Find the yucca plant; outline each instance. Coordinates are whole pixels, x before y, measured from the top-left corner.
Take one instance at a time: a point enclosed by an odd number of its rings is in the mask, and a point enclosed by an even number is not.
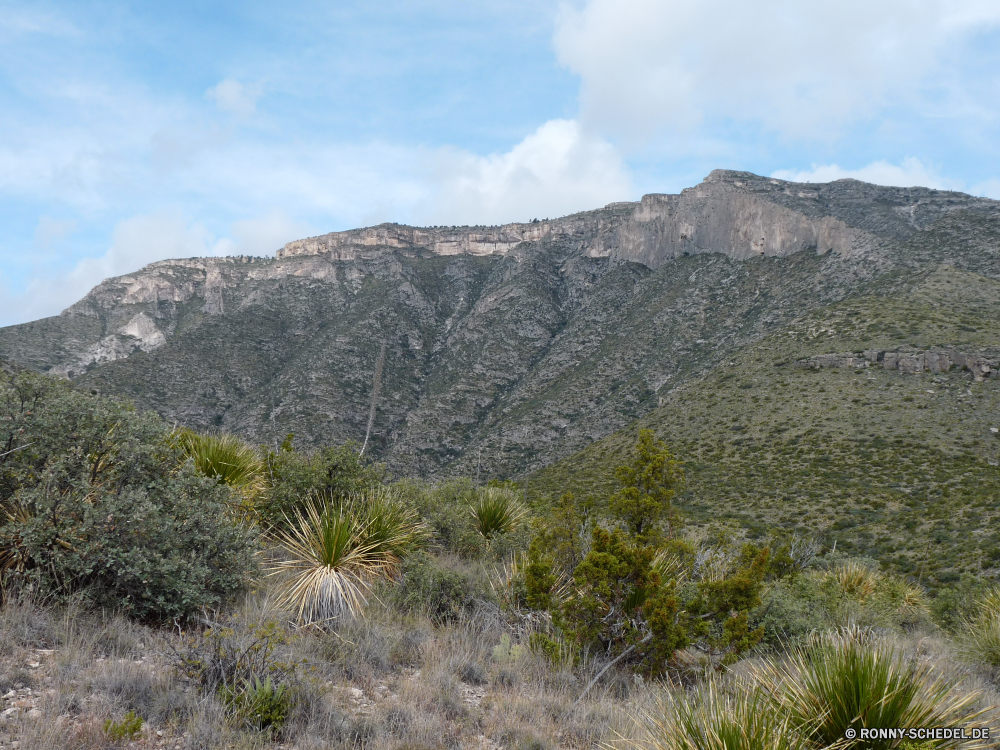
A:
[[[382,572],[382,556],[370,555],[371,549],[359,544],[356,521],[348,509],[342,506],[313,501],[305,504],[287,524],[287,528],[276,531],[275,543],[287,557],[270,564],[270,574],[288,577],[288,584],[277,596],[277,605],[294,609],[296,620],[303,625],[319,625],[357,614],[366,603],[365,593],[370,587],[370,580]]]
[[[174,442],[193,462],[196,469],[201,473],[233,488],[250,502],[265,487],[265,477],[262,462],[256,450],[238,437],[230,434],[212,435],[198,433],[187,429],[175,430],[172,436]]]
[[[370,548],[372,556],[383,556],[387,570],[394,572],[402,558],[408,553],[422,546],[426,541],[428,534],[427,529],[414,510],[407,507],[397,500],[386,487],[371,488],[367,493],[353,496],[349,506],[357,521],[357,530],[360,545]],[[328,495],[325,502],[330,503],[331,499]]]
[[[881,573],[857,561],[846,561],[832,570],[832,575],[845,595],[857,600],[862,603],[875,593],[882,578]]]
[[[968,723],[982,712],[974,710],[980,696],[973,691],[963,692],[958,685],[936,676],[931,665],[906,658],[899,650],[877,638],[871,631],[850,627],[815,637],[811,643],[795,651],[783,662],[763,662],[752,669],[756,684],[774,693],[785,712],[792,717],[794,727],[807,729],[811,741],[821,746],[828,746],[843,740],[846,730],[868,727],[900,728],[904,727],[957,726]],[[899,739],[865,740],[865,748],[892,748],[902,743]]]
[[[977,601],[977,609],[974,615],[965,621],[965,628],[959,642],[962,654],[969,660],[984,663],[992,667],[1000,667],[1000,588],[994,588]]]
[[[652,562],[652,568],[660,577],[661,581],[674,581],[679,584],[685,582],[687,578],[688,568],[683,559],[678,555],[667,550],[661,549],[656,552]]]
[[[19,525],[29,522],[33,516],[33,512],[22,504],[15,501],[0,504],[0,601],[6,598],[7,583],[11,576],[23,573],[29,561],[28,551],[25,547],[23,538],[17,529]]]
[[[286,528],[275,531],[274,541],[284,557],[270,564],[270,574],[284,576],[289,582],[278,596],[277,605],[292,609],[299,625],[320,626],[358,615],[367,602],[366,595],[375,579],[389,577],[397,571],[402,557],[423,542],[424,530],[412,511],[404,508],[385,493],[374,492],[367,496],[342,505],[328,496],[313,497],[286,524]]]
[[[638,750],[805,750],[811,747],[808,736],[811,725],[795,725],[792,717],[773,701],[771,696],[760,686],[744,689],[726,689],[713,678],[696,691],[680,695],[661,695],[657,700],[655,708],[634,718],[637,732],[622,743]]]
[[[479,534],[488,540],[496,536],[506,534],[514,530],[526,515],[526,510],[517,499],[513,493],[507,489],[491,487],[480,490],[478,499],[471,507],[475,527]]]

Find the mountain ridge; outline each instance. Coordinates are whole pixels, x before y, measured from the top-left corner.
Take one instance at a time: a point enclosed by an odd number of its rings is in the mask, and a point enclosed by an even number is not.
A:
[[[103,282],[59,316],[0,329],[0,357],[33,369],[61,374],[92,390],[121,395],[195,429],[230,429],[260,443],[277,443],[290,431],[305,445],[364,438],[378,353],[384,344],[387,356],[371,449],[398,474],[520,476],[560,459],[650,413],[677,386],[707,374],[733,352],[816,310],[870,288],[881,294],[905,294],[915,275],[944,264],[996,279],[1000,202],[923,188],[885,188],[849,180],[823,184],[794,183],[719,169],[702,183],[675,196],[656,194],[563,218],[497,227],[416,228],[388,224],[288,242],[273,259],[248,257],[166,260]]]

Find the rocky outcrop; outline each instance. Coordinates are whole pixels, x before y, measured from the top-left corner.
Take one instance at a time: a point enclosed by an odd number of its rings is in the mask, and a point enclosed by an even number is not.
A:
[[[987,350],[971,353],[947,348],[924,351],[895,351],[873,350],[816,355],[796,362],[797,366],[814,369],[830,367],[837,368],[858,368],[875,367],[907,373],[934,372],[947,372],[956,367],[968,370],[974,382],[981,382],[989,377],[997,377],[1000,366],[1000,351]]]
[[[386,248],[440,255],[504,255],[523,242],[556,241],[574,243],[582,255],[640,263],[654,270],[675,257],[711,252],[739,260],[761,256],[782,257],[805,250],[849,256],[866,251],[882,239],[903,237],[921,229],[946,213],[960,208],[995,209],[996,202],[944,191],[878,187],[847,179],[827,184],[800,184],[739,172],[716,170],[697,186],[675,195],[650,193],[637,202],[616,202],[601,209],[542,222],[514,223],[498,226],[418,228],[393,224],[333,233],[287,243],[277,254],[278,259],[307,255],[325,255],[334,260],[370,259]]]
[[[71,361],[60,364],[49,370],[50,374],[72,378],[86,372],[91,365],[109,362],[127,357],[136,351],[150,352],[166,343],[166,336],[146,313],[139,312],[113,334],[102,338]]]

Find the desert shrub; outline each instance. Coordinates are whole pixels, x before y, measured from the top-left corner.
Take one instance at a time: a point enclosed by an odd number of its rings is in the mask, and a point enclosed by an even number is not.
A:
[[[994,587],[978,598],[973,614],[966,619],[959,641],[962,653],[972,661],[988,665],[994,668],[1000,667],[1000,589]]]
[[[318,642],[320,653],[326,662],[342,671],[350,680],[362,680],[371,675],[382,675],[406,666],[414,666],[419,663],[421,646],[427,641],[429,634],[425,626],[392,617],[391,610],[387,619],[375,614],[342,623],[335,632],[324,635]]]
[[[763,643],[773,648],[781,648],[815,631],[852,624],[904,632],[922,626],[931,626],[930,601],[919,587],[900,576],[879,571],[870,560],[848,558],[831,561],[826,570],[812,569],[798,575],[783,578],[773,583],[763,595],[761,605],[750,613],[750,619],[764,628]]]
[[[107,719],[104,723],[103,730],[106,736],[112,741],[133,740],[137,738],[141,732],[143,723],[143,719],[130,709],[121,720],[116,722],[111,719]]]
[[[476,501],[476,489],[470,479],[463,478],[445,481],[434,484],[418,480],[402,480],[392,485],[394,491],[403,502],[415,508],[428,527],[432,543],[453,554],[468,557],[481,557],[486,547],[485,539],[475,529],[473,517],[468,508]]]
[[[82,395],[66,383],[24,372],[0,386],[0,443],[15,451],[0,458],[0,563],[5,567],[7,584],[61,598],[83,590],[98,604],[146,618],[170,619],[216,604],[242,589],[254,565],[252,538],[231,523],[234,499],[230,489],[196,472],[170,440],[167,426],[154,414],[141,414],[118,401]]]
[[[258,516],[265,525],[285,526],[286,518],[293,518],[309,498],[322,495],[336,501],[343,501],[384,484],[387,478],[386,466],[359,455],[360,446],[350,441],[338,446],[327,446],[313,453],[301,452],[293,449],[291,434],[278,451],[266,451],[263,457],[263,473],[268,485],[258,498],[256,505]]]
[[[175,665],[180,673],[195,683],[202,694],[218,698],[227,711],[230,721],[237,726],[257,730],[280,731],[294,705],[296,690],[300,682],[298,672],[301,665],[291,658],[288,635],[274,622],[244,626],[234,622],[232,627],[219,627],[189,636],[180,649],[174,652]]]
[[[461,562],[431,555],[421,552],[408,557],[403,564],[401,577],[390,595],[392,603],[405,611],[424,613],[438,624],[457,620],[464,614],[474,611],[477,600],[487,599],[489,594],[479,575]]]
[[[931,612],[934,622],[950,633],[955,634],[962,632],[968,623],[977,613],[978,603],[989,590],[988,586],[981,578],[964,573],[958,581],[938,589],[930,605]]]

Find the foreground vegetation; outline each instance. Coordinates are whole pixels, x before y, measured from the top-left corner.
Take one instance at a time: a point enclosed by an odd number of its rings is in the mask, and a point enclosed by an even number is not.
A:
[[[821,748],[846,746],[845,730],[873,726],[995,726],[1000,665],[1000,591],[971,576],[956,587],[927,591],[921,581],[847,549],[726,520],[687,527],[678,502],[688,481],[684,466],[652,432],[643,430],[618,464],[612,489],[598,499],[565,493],[528,501],[512,483],[394,481],[350,444],[302,454],[290,435],[277,450],[257,450],[234,437],[180,431],[120,403],[79,393],[64,383],[24,372],[0,383],[0,592],[0,746],[47,747],[426,747],[581,748],[616,742],[643,748]],[[904,737],[877,746],[904,747]]]

